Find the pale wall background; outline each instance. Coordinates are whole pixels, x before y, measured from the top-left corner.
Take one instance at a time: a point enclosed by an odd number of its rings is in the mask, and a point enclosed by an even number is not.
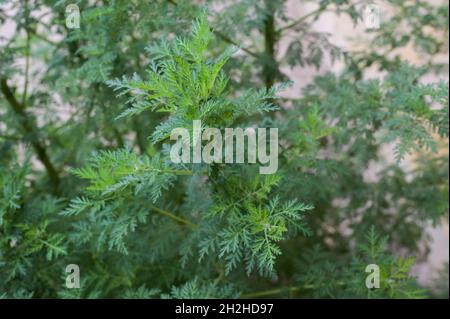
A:
[[[371,36],[366,30],[365,25],[361,23],[355,26],[351,19],[343,15],[339,16],[331,12],[326,12],[314,23],[313,28],[317,31],[331,33],[331,42],[349,52],[362,49],[368,46],[371,40]],[[449,226],[448,221],[444,221],[443,225],[437,227],[429,226],[427,232],[431,242],[431,251],[426,260],[420,261],[413,271],[414,275],[418,276],[420,282],[425,285],[431,284],[438,270],[442,268],[449,260]],[[339,73],[344,67],[343,63],[338,62],[334,64],[329,60],[324,62],[318,71],[313,67],[304,68],[298,67],[293,69],[285,68],[282,70],[294,81],[294,85],[287,93],[288,96],[299,96],[301,91],[316,75],[331,71]],[[296,19],[314,10],[318,6],[312,2],[307,5],[298,5],[299,1],[293,0],[289,0],[287,5],[288,9],[288,16]],[[407,48],[393,52],[401,54],[403,58],[414,64],[420,64],[421,56],[415,52],[412,48]],[[381,14],[381,25],[386,18],[393,14],[392,10],[389,6],[383,5],[383,1],[371,1],[379,6]],[[370,166],[367,172],[368,179],[375,179],[378,168],[381,168],[376,166]],[[401,164],[406,170],[412,166],[414,157],[412,156],[403,161]],[[391,147],[387,146],[384,150],[384,155],[392,161],[394,161]],[[381,75],[375,69],[368,71],[367,77],[380,77]],[[436,62],[448,61],[448,55],[436,56]],[[425,79],[426,82],[434,82],[440,79],[436,75]],[[287,49],[288,43],[281,43],[279,50],[282,51]],[[433,0],[429,0],[429,2],[438,4],[446,1]],[[448,81],[448,73],[444,78]],[[442,151],[449,153],[448,149]]]

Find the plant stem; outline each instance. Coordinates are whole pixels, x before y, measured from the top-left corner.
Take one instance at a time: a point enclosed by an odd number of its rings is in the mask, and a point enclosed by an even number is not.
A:
[[[256,298],[266,297],[276,295],[278,295],[282,293],[288,292],[289,294],[298,292],[300,291],[300,287],[289,287],[287,288],[281,288],[263,291],[245,294],[241,295],[241,298],[247,299]]]
[[[44,240],[40,239],[39,240],[40,242],[56,251],[57,251],[62,254],[65,255],[67,254],[67,251],[62,248],[56,246]]]
[[[161,209],[157,207],[152,207],[151,209],[156,212],[160,214],[178,222],[186,225],[190,227],[194,228],[198,227],[198,225],[188,220],[182,218],[172,213],[165,210]]]
[[[267,89],[271,88],[273,86],[275,77],[277,70],[275,58],[275,44],[276,40],[274,15],[270,13],[266,18],[264,22],[264,30],[265,52],[266,56],[264,62],[263,69],[263,73],[265,85]],[[270,5],[267,1],[267,6],[270,11]]]
[[[281,294],[287,292],[289,295],[293,293],[296,293],[302,290],[321,288],[312,284],[304,284],[306,285],[291,287],[279,288],[268,290],[250,293],[245,294],[241,295],[241,298],[256,298],[272,296]],[[339,281],[335,283],[338,286],[343,286],[346,284],[342,281]]]
[[[292,28],[304,22],[309,18],[312,16],[316,16],[320,14],[327,9],[325,7],[321,7],[305,15],[289,24],[281,28],[276,31],[277,34],[280,34],[287,30]]]
[[[236,43],[236,42],[226,35],[217,30],[213,30],[213,32],[223,40],[231,44],[239,47],[245,52],[250,55],[254,57],[258,57],[259,55],[256,53],[248,49],[249,48],[241,47]]]
[[[24,109],[24,106],[18,102],[12,91],[8,85],[6,79],[0,79],[0,89],[16,115],[19,117],[19,121],[26,134],[30,137],[30,142],[32,146],[35,151],[38,158],[44,166],[48,174],[51,183],[53,187],[53,193],[57,194],[59,185],[60,179],[56,170],[47,153],[47,151],[43,143],[39,140],[38,135],[37,128],[33,124]]]
[[[27,94],[28,92],[29,75],[30,53],[30,32],[28,28],[29,24],[29,16],[28,1],[25,1],[25,5],[26,23],[25,21],[26,27],[25,26],[26,35],[26,39],[25,56],[24,85],[22,100],[22,105],[26,105]]]
[[[237,43],[228,36],[217,30],[213,29],[213,33],[215,34],[223,40],[233,45],[240,47]],[[254,57],[258,57],[259,55],[256,53],[248,49],[249,48],[244,48],[242,47],[241,49],[248,54]],[[176,1],[172,0],[167,0],[169,3],[175,6],[179,4]]]
[[[289,29],[293,28],[298,25],[304,22],[308,19],[313,16],[317,17],[323,13],[326,12],[333,12],[339,14],[339,11],[335,9],[328,9],[329,4],[327,5],[320,5],[320,7],[303,16],[289,24],[277,30],[276,32],[278,35]],[[358,1],[354,3],[350,3],[348,4],[348,8],[354,7],[363,3],[365,3],[365,1],[361,0],[363,1]]]

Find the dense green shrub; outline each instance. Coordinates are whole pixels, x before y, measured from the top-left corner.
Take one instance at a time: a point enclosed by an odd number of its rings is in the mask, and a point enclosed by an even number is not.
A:
[[[440,290],[421,287],[410,274],[417,256],[426,256],[429,244],[425,229],[448,221],[448,83],[424,81],[425,77],[445,78],[449,63],[438,64],[436,57],[448,51],[448,5],[434,6],[425,1],[385,1],[397,15],[383,21],[381,28],[368,31],[373,38],[370,50],[350,53],[330,43],[330,35],[315,31],[311,24],[330,10],[361,24],[361,7],[351,1],[320,1],[314,10],[294,21],[286,16],[286,3],[282,0],[206,1],[210,9],[192,1],[117,1],[77,1],[81,12],[81,29],[68,29],[64,23],[67,1],[18,1],[2,3],[0,21],[17,23],[13,37],[0,43],[0,296],[11,298],[82,298],[301,297],[414,298],[448,295],[448,286]],[[178,127],[192,128],[192,120],[201,120],[204,127],[270,127],[279,129],[279,162],[276,174],[261,175],[256,164],[173,164],[169,159],[171,129]],[[282,72],[284,66],[320,67],[326,58],[345,63],[345,70],[339,74],[326,73],[316,77],[296,99],[281,95],[292,79]],[[67,264],[80,265],[81,289],[68,289],[65,285]],[[380,289],[366,288],[366,266],[374,263],[380,267]],[[411,65],[395,50],[412,46],[422,58],[421,65]],[[381,166],[374,180],[364,177],[372,165]],[[382,78],[367,78],[367,69],[376,67]],[[278,52],[280,41],[289,44],[285,53]],[[405,157],[412,154],[411,165],[405,168]]]

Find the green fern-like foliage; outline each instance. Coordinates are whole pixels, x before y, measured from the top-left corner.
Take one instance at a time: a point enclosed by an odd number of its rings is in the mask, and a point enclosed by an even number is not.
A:
[[[0,3],[0,21],[16,27],[11,37],[1,34],[0,46],[0,298],[317,298],[448,298],[448,288],[440,278],[448,278],[448,265],[435,273],[436,283],[421,286],[413,276],[414,265],[426,259],[432,243],[427,236],[429,228],[448,224],[448,61],[441,58],[448,55],[448,4],[425,1],[380,1],[392,14],[384,15],[379,29],[366,30],[361,51],[337,46],[331,35],[316,26],[325,13],[353,23],[356,30],[363,28],[362,1],[329,0],[309,3],[298,1],[300,17],[292,17],[287,0],[208,0],[209,10],[197,1],[76,1],[80,9],[80,29],[68,29],[64,23],[66,2],[57,0]],[[278,169],[275,174],[259,175],[257,164],[201,163],[174,163],[169,159],[172,128],[183,127],[192,133],[194,120],[200,120],[203,128],[278,128]],[[80,266],[80,288],[70,289],[65,286],[69,263]],[[379,288],[367,288],[367,265],[376,265],[380,272]],[[405,48],[418,56],[414,61],[401,54]],[[319,74],[310,79],[306,75],[316,68]]]
[[[331,261],[329,252],[321,249],[317,246],[306,253],[304,260],[300,263],[301,267],[305,263],[318,265],[318,267],[311,267],[309,271],[298,278],[300,289],[310,290],[315,297],[327,297],[366,298],[422,298],[426,297],[426,292],[419,287],[414,277],[410,276],[411,268],[415,263],[415,257],[395,257],[388,253],[388,237],[381,237],[372,226],[366,233],[365,243],[360,245],[350,259],[336,263]],[[366,269],[368,265],[375,265],[379,272],[379,287],[370,288],[366,287],[366,280],[369,273]]]
[[[129,149],[103,152],[91,158],[89,167],[71,170],[73,174],[90,182],[86,189],[86,195],[73,199],[66,210],[61,213],[66,216],[80,216],[83,212],[95,219],[97,227],[104,222],[99,240],[109,241],[109,249],[115,248],[120,252],[128,254],[126,238],[129,233],[134,232],[138,224],[146,222],[150,210],[189,227],[188,239],[181,246],[182,264],[195,255],[201,263],[206,257],[220,260],[227,275],[244,262],[248,275],[256,268],[262,274],[273,274],[276,257],[282,253],[277,243],[291,232],[308,233],[303,214],[313,207],[293,200],[281,204],[277,197],[269,201],[269,196],[282,178],[278,175],[272,175],[263,179],[253,173],[245,179],[237,178],[238,171],[231,167],[213,165],[183,169],[171,167],[167,154],[155,152],[151,155],[138,156]],[[277,109],[270,100],[275,98],[275,89],[264,91],[247,91],[242,98],[234,100],[227,99],[224,92],[227,81],[222,68],[231,55],[231,49],[215,59],[207,57],[206,51],[213,35],[204,15],[193,24],[191,37],[187,39],[177,38],[171,44],[163,43],[160,47],[151,49],[155,60],[148,71],[148,80],[135,78],[113,81],[109,83],[122,93],[130,95],[131,106],[118,117],[137,115],[147,109],[171,113],[168,118],[152,132],[152,140],[155,144],[167,138],[173,128],[192,126],[192,120],[200,119],[206,123],[219,123],[222,127],[235,123],[240,116]],[[206,208],[199,216],[192,217],[186,214],[172,213],[158,207],[149,208],[141,204],[149,200],[160,205],[165,201],[158,201],[164,192],[171,192],[178,175],[203,176],[206,185],[212,186],[211,196],[216,199],[216,204]],[[222,190],[214,186],[224,179],[228,179],[228,185],[223,184]],[[195,243],[196,238],[203,238],[199,243]],[[221,120],[216,120],[221,113]],[[136,202],[139,197],[143,202]]]

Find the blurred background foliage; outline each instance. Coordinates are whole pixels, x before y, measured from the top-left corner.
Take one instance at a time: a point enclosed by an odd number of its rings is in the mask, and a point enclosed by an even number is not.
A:
[[[386,0],[375,2],[391,13],[382,17],[381,28],[366,30],[369,45],[352,50],[332,43],[332,35],[313,27],[327,13],[351,22],[354,29],[364,24],[363,7],[371,2],[343,0],[298,1],[290,0],[209,0],[101,1],[1,0],[0,5],[0,289],[0,296],[11,298],[152,298],[231,297],[370,298],[448,297],[448,264],[441,270],[432,269],[436,281],[422,287],[410,274],[415,261],[425,260],[432,244],[426,229],[448,223],[448,2]],[[273,105],[276,112],[243,114],[220,112],[209,118],[211,125],[278,127],[280,139],[279,172],[274,176],[260,179],[251,166],[216,165],[192,167],[192,175],[171,174],[163,161],[167,142],[149,138],[172,114],[151,111],[115,120],[124,111],[139,107],[148,108],[149,93],[135,90],[148,79],[151,63],[159,59],[156,48],[190,35],[191,25],[204,11],[211,29],[210,44],[201,54],[216,58],[233,45],[241,49],[230,56],[222,71],[229,78],[226,91],[217,97],[234,99],[244,96],[235,106]],[[273,235],[275,246],[268,245],[269,258],[247,242],[241,232],[268,224],[276,227],[281,220],[265,216],[269,210],[284,213],[282,222],[293,222],[300,231]],[[281,83],[301,81],[302,71],[296,78],[290,70],[307,70],[314,68],[321,71],[303,89],[276,97],[270,89]],[[108,188],[135,167],[164,171],[168,174],[140,175],[133,173],[132,192]],[[381,289],[365,288],[365,266],[374,262],[382,268]],[[75,263],[81,267],[81,289],[65,289],[65,265]],[[73,2],[81,11],[80,29],[67,29],[65,7]],[[93,180],[99,193],[90,192],[82,178]],[[420,58],[413,63],[401,52],[406,48]],[[305,8],[300,16],[289,16],[291,7]],[[323,69],[323,65],[340,65],[340,69]],[[299,219],[293,212],[309,211]],[[115,90],[128,89],[119,96]],[[255,255],[258,265],[251,266]]]

